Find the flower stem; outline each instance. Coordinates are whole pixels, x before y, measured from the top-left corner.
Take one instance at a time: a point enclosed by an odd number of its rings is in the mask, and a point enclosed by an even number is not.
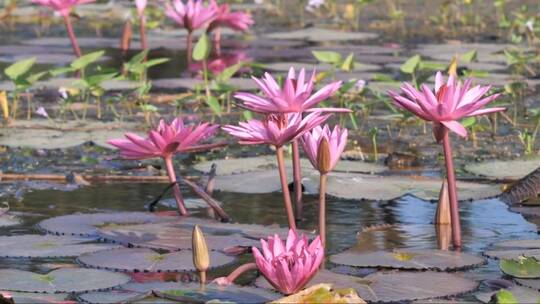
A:
[[[323,247],[326,248],[326,192],[327,178],[327,174],[322,174],[322,172],[320,176],[319,199],[319,233]]]
[[[288,224],[290,229],[296,229],[296,224],[294,219],[294,215],[292,205],[290,194],[287,181],[283,152],[283,147],[279,146],[280,147],[276,146],[276,152],[279,172],[285,206],[287,214]]]
[[[445,129],[443,140],[443,147],[446,165],[447,177],[449,194],[451,214],[452,234],[453,246],[457,249],[461,248],[461,230],[460,223],[459,208],[457,196],[457,190],[454,169],[451,144],[448,129]]]
[[[294,190],[295,206],[296,216],[296,220],[301,220],[303,216],[302,188],[301,172],[300,159],[299,147],[298,140],[296,139],[292,141],[292,151],[293,155],[292,159],[293,165]]]
[[[76,39],[71,22],[69,18],[69,14],[64,14],[63,16],[64,22],[69,38],[71,42],[72,46],[74,52],[77,57],[81,57],[82,54]]]
[[[188,213],[185,207],[184,201],[178,184],[174,184],[173,191],[175,199],[177,203],[178,208],[181,215],[188,215]],[[170,183],[174,183],[178,180],[176,180],[176,176],[173,165],[172,157],[165,157],[164,160],[166,164],[166,167],[169,178]]]
[[[148,45],[147,42],[145,29],[146,25],[146,20],[144,15],[141,15],[140,18],[140,27],[139,27],[141,47],[143,51],[148,49]],[[146,56],[145,59],[146,61]]]
[[[192,51],[193,37],[193,33],[190,31],[188,31],[188,34],[186,38],[186,45],[187,59],[188,67],[190,63],[191,65],[192,59]]]
[[[221,55],[221,30],[219,27],[214,30],[214,45],[217,57]]]
[[[242,265],[237,268],[226,277],[226,280],[231,284],[241,275],[245,272],[248,271],[258,269],[257,265],[254,263],[247,263]]]

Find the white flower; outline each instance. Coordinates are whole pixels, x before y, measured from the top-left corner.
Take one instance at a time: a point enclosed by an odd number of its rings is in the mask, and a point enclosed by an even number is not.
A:
[[[45,107],[39,107],[36,111],[35,113],[45,118],[49,118],[49,116],[47,112],[44,108]]]
[[[530,32],[534,32],[534,21],[533,19],[529,19],[526,23],[527,24],[525,24],[528,29]]]
[[[66,99],[68,99],[69,98],[68,91],[65,87],[60,87],[58,90],[59,95],[60,93],[61,98]]]

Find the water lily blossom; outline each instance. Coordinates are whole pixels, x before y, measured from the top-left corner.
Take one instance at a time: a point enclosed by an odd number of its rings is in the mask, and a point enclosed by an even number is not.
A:
[[[148,49],[145,27],[146,27],[146,23],[145,12],[147,4],[147,0],[135,0],[136,10],[137,8],[137,14],[139,18],[139,31],[141,44],[141,48],[144,50]]]
[[[304,150],[314,168],[320,172],[319,203],[319,233],[322,243],[326,248],[326,194],[327,174],[333,170],[339,160],[341,155],[345,148],[347,143],[348,130],[335,125],[332,131],[327,124],[323,127],[317,126],[309,132],[307,132],[302,136],[301,141]]]
[[[77,42],[69,16],[71,9],[75,6],[82,4],[94,2],[96,0],[32,0],[33,3],[38,4],[42,6],[48,7],[59,13],[63,17],[64,21],[74,52],[77,57],[80,57],[82,54]]]
[[[216,8],[212,5],[205,5],[203,0],[189,0],[185,3],[181,0],[172,0],[172,3],[167,3],[165,14],[174,21],[181,27],[185,28],[188,32],[186,47],[188,55],[188,62],[191,62],[191,56],[193,40],[192,35],[195,30],[205,27],[216,18]]]
[[[168,125],[163,119],[159,123],[158,127],[148,133],[148,137],[144,138],[134,133],[125,133],[126,139],[114,139],[107,141],[111,145],[117,147],[120,151],[121,156],[128,159],[143,159],[161,157],[165,162],[168,175],[171,183],[176,182],[176,175],[174,169],[172,159],[175,153],[199,151],[212,148],[212,144],[204,145],[199,143],[213,135],[219,127],[218,125],[211,125],[208,123],[202,123],[196,126],[186,126],[181,118],[176,118]],[[176,184],[173,189],[180,213],[185,216],[187,213],[179,187]]]
[[[238,138],[240,143],[248,145],[259,144],[268,144],[276,146],[276,153],[281,184],[288,222],[290,228],[295,229],[296,227],[288,185],[286,178],[283,150],[283,145],[301,136],[308,131],[324,122],[329,116],[329,114],[323,114],[319,112],[313,112],[302,119],[302,113],[276,114],[268,114],[264,121],[255,120],[251,120],[247,122],[242,122],[237,126],[228,125],[222,128],[231,135]]]
[[[209,24],[207,29],[207,33],[214,32],[214,43],[216,51],[219,55],[221,48],[221,27],[226,27],[239,32],[246,32],[255,22],[250,14],[245,12],[239,11],[232,12],[228,3],[218,4],[215,0],[211,0],[210,5],[214,7],[216,13],[215,17]]]
[[[287,295],[293,294],[301,290],[315,275],[324,259],[324,248],[318,235],[310,244],[306,235],[298,236],[296,230],[290,229],[288,235],[286,242],[283,242],[277,234],[267,240],[261,240],[262,252],[253,246],[252,250],[256,264],[259,270],[272,286],[281,292]]]
[[[264,96],[260,96],[250,93],[237,93],[234,97],[244,102],[242,106],[257,113],[279,113],[324,111],[341,112],[351,112],[347,109],[333,108],[328,109],[322,108],[314,108],[316,105],[334,95],[341,86],[342,82],[340,81],[333,82],[325,86],[313,94],[316,74],[315,69],[312,73],[311,76],[307,77],[305,69],[301,69],[297,76],[295,70],[292,66],[284,82],[283,88],[280,87],[275,79],[267,72],[262,79],[252,78],[260,88]]]
[[[456,184],[449,133],[450,130],[462,137],[467,137],[467,130],[458,121],[463,118],[502,111],[506,108],[498,107],[482,109],[488,104],[496,99],[500,94],[485,96],[491,88],[490,86],[478,86],[471,87],[473,81],[469,79],[462,83],[458,81],[455,74],[451,74],[445,83],[441,72],[437,72],[435,79],[435,88],[433,92],[427,85],[423,84],[420,91],[415,88],[410,84],[404,83],[401,88],[404,96],[398,94],[394,92],[388,92],[396,105],[411,112],[424,120],[433,122],[433,131],[437,142],[442,142],[445,157],[451,214],[453,246],[457,248],[461,248],[461,232]]]

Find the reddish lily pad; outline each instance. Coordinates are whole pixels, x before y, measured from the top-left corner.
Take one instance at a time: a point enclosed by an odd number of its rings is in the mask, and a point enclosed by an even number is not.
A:
[[[192,248],[192,227],[189,225],[181,225],[170,223],[155,223],[151,224],[132,225],[106,228],[100,229],[100,236],[108,240],[128,246],[141,247],[174,251]],[[255,246],[259,243],[251,239],[245,238],[239,235],[215,235],[207,234],[205,236],[210,249],[214,250],[225,251],[236,246],[249,247]],[[183,218],[182,220],[178,222],[183,222]]]
[[[38,235],[18,235],[14,236],[0,236],[0,247],[4,248],[0,251],[0,257],[29,258],[46,258],[73,257],[85,253],[98,251],[108,249],[118,248],[120,246],[100,243],[89,243],[90,239],[80,238],[68,236]]]
[[[150,249],[144,248],[121,248],[81,255],[77,260],[85,266],[110,270],[130,272],[187,272],[196,270],[193,264],[193,254],[191,250],[185,250],[164,254],[160,254]],[[210,267],[215,268],[234,262],[234,258],[215,251],[210,251]]]
[[[456,295],[468,292],[477,288],[478,283],[468,279],[463,278],[457,275],[438,272],[403,272],[399,271],[387,272],[378,272],[362,278],[353,276],[337,274],[326,270],[320,270],[308,284],[307,287],[322,283],[328,283],[333,284],[337,288],[352,288],[356,290],[361,298],[369,302],[385,303],[432,299]],[[256,286],[269,289],[272,287],[262,276],[256,280]]]
[[[129,276],[118,273],[94,269],[70,268],[65,268],[52,271],[47,274],[39,274],[27,271],[12,269],[0,269],[0,290],[5,290],[25,292],[59,293],[64,292],[68,293],[105,290],[124,284],[130,281]]]
[[[76,214],[60,216],[44,220],[37,224],[39,228],[51,234],[82,236],[89,237],[98,236],[98,231],[96,227],[133,224],[165,222],[172,219],[165,217],[161,217],[154,214],[142,212],[119,212],[117,213],[105,213],[83,214]]]
[[[170,303],[164,297],[170,296],[183,300],[180,302],[189,302],[190,300],[196,303],[211,303],[212,301],[219,301],[219,303],[266,303],[281,297],[276,293],[262,289],[245,286],[230,285],[225,287],[214,284],[206,284],[202,290],[200,285],[191,283],[185,284],[174,282],[155,282],[151,283],[130,283],[123,286],[120,289],[106,292],[97,292],[82,294],[78,297],[85,302],[92,303],[118,303],[129,302],[130,299],[144,299],[145,304],[149,298],[144,296],[154,291],[160,294],[158,303]]]
[[[484,264],[485,260],[480,257],[465,253],[459,252],[436,250],[400,250],[402,249],[391,252],[385,251],[363,252],[359,252],[355,250],[351,250],[331,256],[330,260],[336,264],[358,267],[390,268],[397,269],[420,270],[428,270],[447,271],[472,268]]]

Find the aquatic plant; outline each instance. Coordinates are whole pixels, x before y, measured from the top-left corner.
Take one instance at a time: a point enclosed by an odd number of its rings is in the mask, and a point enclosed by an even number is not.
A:
[[[265,119],[261,121],[253,119],[246,122],[240,122],[238,126],[228,125],[222,128],[231,135],[238,138],[240,144],[245,144],[249,145],[258,144],[269,144],[275,146],[282,189],[289,227],[294,230],[296,226],[288,185],[286,178],[283,150],[283,145],[297,139],[305,133],[324,122],[330,115],[319,112],[313,112],[302,119],[302,113],[283,113],[266,115]]]
[[[443,144],[450,201],[452,226],[453,245],[457,248],[461,247],[461,234],[456,184],[449,131],[453,132],[462,137],[467,137],[468,132],[458,120],[463,118],[504,111],[505,108],[500,107],[481,109],[494,100],[501,94],[496,94],[485,97],[483,96],[490,90],[491,86],[479,86],[471,87],[472,79],[466,80],[463,84],[456,79],[456,75],[451,74],[445,84],[442,73],[438,72],[435,78],[435,87],[433,92],[427,85],[422,84],[420,92],[409,83],[404,83],[401,88],[405,96],[389,91],[390,95],[397,106],[410,112],[424,120],[433,122],[433,133],[436,141]]]
[[[167,3],[165,14],[179,25],[187,30],[188,34],[186,40],[186,46],[188,62],[191,62],[192,54],[191,56],[193,41],[193,32],[198,29],[205,27],[216,18],[216,7],[212,5],[204,5],[202,0],[188,0],[186,4],[180,0],[172,0],[172,3]]]
[[[235,98],[243,101],[243,107],[255,112],[264,114],[281,113],[300,113],[317,111],[340,112],[351,112],[347,109],[335,108],[313,108],[318,104],[327,99],[337,92],[342,85],[341,81],[332,82],[313,93],[316,77],[316,71],[313,70],[311,76],[307,77],[305,69],[301,69],[297,76],[294,68],[290,67],[282,89],[269,73],[265,73],[264,78],[260,79],[253,77],[252,78],[262,90],[264,97],[249,93],[242,92],[235,94]],[[294,189],[295,202],[298,220],[302,217],[302,192],[300,164],[300,157],[298,141],[294,139],[292,140]]]
[[[255,263],[248,263],[241,266],[226,277],[221,277],[214,280],[215,283],[225,286],[233,283],[236,278],[246,271],[257,268],[274,288],[287,295],[296,293],[309,283],[310,280],[314,277],[323,261],[325,255],[324,248],[319,235],[310,243],[306,235],[298,236],[297,231],[293,229],[289,229],[287,238],[284,243],[277,234],[273,236],[269,236],[267,240],[261,239],[261,243],[262,253],[257,247],[252,247],[252,251],[255,259]]]
[[[82,4],[94,2],[96,0],[32,0],[32,2],[52,9],[58,13],[63,17],[64,23],[74,52],[77,57],[81,57],[82,53],[78,44],[76,38],[69,16],[71,9],[75,6]]]
[[[345,148],[347,143],[348,130],[335,126],[332,131],[328,125],[323,126],[325,127],[318,126],[303,135],[301,141],[304,150],[314,168],[318,170],[320,174],[319,201],[319,234],[323,245],[326,249],[326,192],[327,174],[333,170],[339,160],[341,155]]]
[[[192,234],[192,245],[193,259],[193,263],[195,267],[199,272],[201,285],[205,284],[206,280],[206,272],[210,265],[210,260],[208,248],[204,235],[199,226],[195,224]]]
[[[171,183],[176,183],[177,180],[173,164],[173,156],[177,153],[199,151],[215,147],[211,144],[198,144],[202,141],[212,136],[219,127],[218,125],[212,125],[208,123],[202,123],[196,126],[186,126],[181,118],[176,118],[169,124],[162,120],[159,123],[158,127],[154,130],[149,131],[147,139],[133,133],[125,133],[126,139],[113,139],[108,141],[108,143],[120,149],[121,156],[128,159],[143,159],[160,157],[164,160],[169,178]],[[181,215],[187,215],[188,213],[185,207],[181,192],[179,186],[175,184],[173,188],[175,198],[179,211]]]
[[[218,54],[220,53],[221,47],[221,27],[227,27],[235,31],[246,32],[255,22],[250,14],[245,12],[240,11],[232,12],[228,3],[219,4],[214,0],[210,0],[210,6],[213,6],[216,13],[215,17],[209,24],[207,29],[207,33],[214,32],[214,37],[215,47]]]

